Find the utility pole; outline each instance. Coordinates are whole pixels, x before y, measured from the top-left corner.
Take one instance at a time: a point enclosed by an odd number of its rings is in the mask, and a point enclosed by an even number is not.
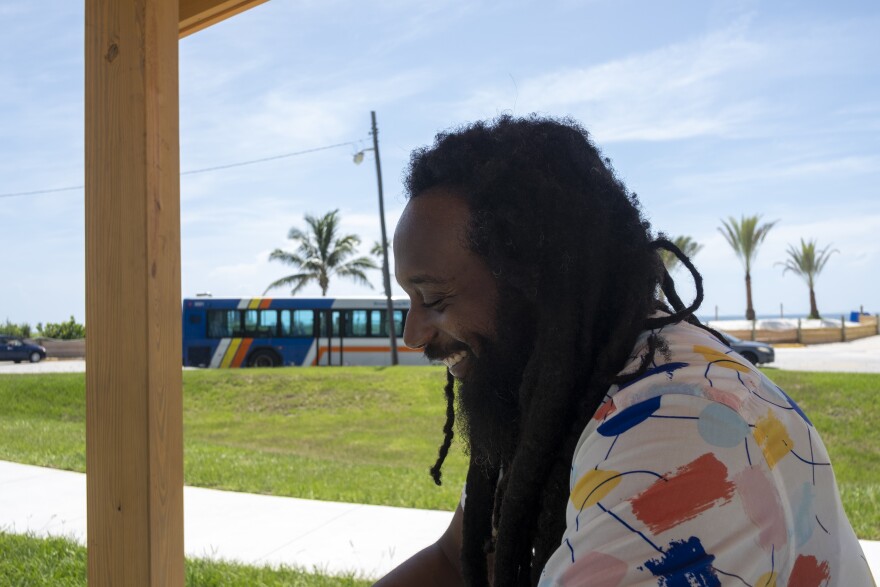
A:
[[[391,359],[392,365],[398,365],[398,354],[394,318],[394,308],[392,299],[387,244],[387,235],[385,221],[383,189],[378,138],[378,134],[375,111],[371,111],[373,147],[375,158],[378,187],[379,211],[381,231],[383,262],[382,270],[387,306],[387,326],[391,351]]]

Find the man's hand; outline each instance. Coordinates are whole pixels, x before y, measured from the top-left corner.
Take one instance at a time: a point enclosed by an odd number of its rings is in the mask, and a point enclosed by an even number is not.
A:
[[[376,583],[373,587],[461,587],[463,583],[461,573],[460,555],[462,538],[462,523],[463,511],[460,504],[456,510],[449,526],[438,541],[422,550],[396,568]]]

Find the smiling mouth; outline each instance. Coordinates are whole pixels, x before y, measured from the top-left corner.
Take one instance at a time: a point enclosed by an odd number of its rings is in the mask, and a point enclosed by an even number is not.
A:
[[[463,360],[467,355],[467,351],[462,350],[455,353],[443,359],[442,361],[447,367],[451,369]]]

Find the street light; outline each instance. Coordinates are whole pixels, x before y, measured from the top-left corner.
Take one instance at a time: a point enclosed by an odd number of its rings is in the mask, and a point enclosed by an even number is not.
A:
[[[378,141],[378,134],[375,111],[371,111],[373,147],[360,150],[353,157],[354,164],[360,164],[363,160],[366,151],[373,151],[375,155],[378,189],[379,211],[381,230],[381,243],[383,259],[382,269],[385,293],[387,304],[387,326],[391,351],[391,359],[392,365],[398,365],[398,357],[394,317],[394,309],[391,294],[391,289],[387,245],[387,237],[385,221],[382,178],[381,171]]]

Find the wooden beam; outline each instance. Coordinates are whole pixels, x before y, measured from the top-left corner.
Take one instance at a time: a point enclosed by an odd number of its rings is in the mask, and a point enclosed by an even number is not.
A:
[[[179,0],[179,37],[182,38],[263,3],[269,0]]]
[[[178,0],[86,0],[85,27],[85,163],[87,386],[86,442],[87,470],[88,580],[90,587],[180,587],[184,586],[180,256],[179,185]]]

